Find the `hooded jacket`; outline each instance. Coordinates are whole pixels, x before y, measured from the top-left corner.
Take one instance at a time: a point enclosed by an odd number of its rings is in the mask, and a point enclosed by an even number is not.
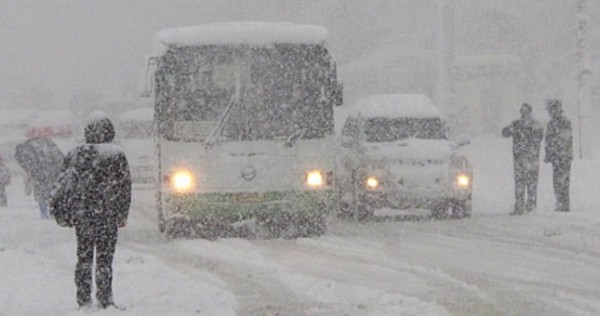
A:
[[[551,162],[570,162],[573,158],[573,138],[571,122],[568,118],[561,114],[551,119],[547,125],[546,134],[546,142],[545,146],[546,158],[545,160]]]
[[[84,131],[86,144],[77,147],[68,153],[64,162],[63,171],[70,167],[75,169],[79,176],[78,185],[80,194],[77,198],[85,214],[91,214],[92,212],[102,218],[115,221],[120,225],[124,225],[127,219],[131,200],[131,176],[127,160],[123,150],[120,146],[112,143],[115,135],[114,127],[109,118],[104,116],[95,118],[89,121]]]

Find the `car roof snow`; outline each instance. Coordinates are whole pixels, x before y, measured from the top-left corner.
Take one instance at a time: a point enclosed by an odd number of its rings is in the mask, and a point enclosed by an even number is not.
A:
[[[383,94],[381,95],[373,95],[359,100],[348,109],[349,116],[359,116],[367,118],[386,117],[401,117],[424,118],[437,118],[442,117],[441,113],[427,96],[418,94]]]

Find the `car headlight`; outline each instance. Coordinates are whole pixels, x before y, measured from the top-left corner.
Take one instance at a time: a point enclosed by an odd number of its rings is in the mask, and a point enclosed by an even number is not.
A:
[[[174,173],[171,177],[171,186],[179,193],[183,193],[191,191],[194,187],[194,177],[192,173],[186,170],[179,170]]]
[[[471,183],[471,179],[468,175],[464,174],[458,174],[456,180],[457,185],[461,188],[469,188]]]
[[[306,182],[308,186],[313,187],[319,187],[323,185],[325,181],[322,171],[315,170],[307,173],[306,178]]]
[[[367,188],[373,190],[377,188],[378,188],[379,184],[379,180],[375,177],[373,176],[371,176],[366,179],[365,184]]]

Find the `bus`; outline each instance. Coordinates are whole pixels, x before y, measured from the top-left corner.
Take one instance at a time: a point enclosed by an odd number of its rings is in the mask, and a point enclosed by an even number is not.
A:
[[[153,55],[148,58],[149,92],[154,98],[154,110],[158,225],[160,230],[173,237],[186,236],[212,238],[222,236],[295,237],[321,235],[326,229],[326,219],[336,207],[334,192],[335,144],[333,107],[342,104],[342,85],[337,79],[335,61],[326,46],[327,30],[321,26],[258,22],[230,22],[161,30],[157,33]]]

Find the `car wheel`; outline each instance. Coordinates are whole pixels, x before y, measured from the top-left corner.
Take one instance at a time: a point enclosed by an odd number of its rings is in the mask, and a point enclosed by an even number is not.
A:
[[[468,199],[461,201],[455,201],[453,204],[452,217],[455,218],[460,219],[468,217],[470,217],[472,208],[471,198],[469,197]]]
[[[374,215],[374,209],[367,203],[365,203],[359,202],[357,206],[355,211],[356,217],[359,220],[364,221],[372,219]]]
[[[433,218],[440,220],[443,220],[448,219],[452,217],[454,213],[454,209],[453,204],[452,202],[446,202],[438,205],[433,208],[432,213]]]

